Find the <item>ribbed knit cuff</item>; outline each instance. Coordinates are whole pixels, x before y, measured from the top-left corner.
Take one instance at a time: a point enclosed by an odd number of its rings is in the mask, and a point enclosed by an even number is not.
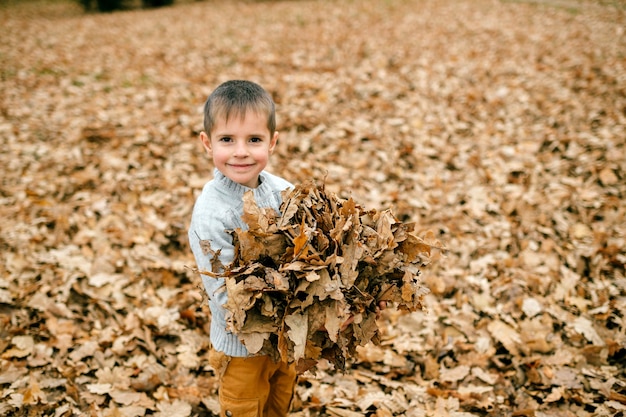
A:
[[[211,324],[210,338],[214,349],[224,353],[229,356],[238,357],[245,357],[249,356],[248,351],[235,334],[227,332],[224,327],[221,327],[214,319]]]

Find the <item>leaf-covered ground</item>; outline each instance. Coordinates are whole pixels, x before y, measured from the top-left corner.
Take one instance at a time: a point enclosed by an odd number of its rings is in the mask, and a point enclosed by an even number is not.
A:
[[[197,139],[203,101],[217,84],[231,78],[253,79],[269,89],[277,101],[281,139],[270,169],[296,183],[311,178],[325,182],[328,189],[374,210],[391,208],[401,221],[417,221],[421,230],[433,230],[449,251],[423,275],[432,292],[425,300],[429,311],[401,315],[391,307],[381,318],[382,346],[365,346],[345,375],[323,366],[316,375],[306,374],[299,381],[294,416],[622,416],[626,410],[626,138],[626,3],[619,1],[546,0],[542,1],[451,0],[257,1],[181,2],[169,8],[86,15],[76,3],[4,2],[0,7],[0,403],[1,416],[209,416],[216,412],[216,380],[208,362],[207,314],[185,235],[194,198],[213,171]]]

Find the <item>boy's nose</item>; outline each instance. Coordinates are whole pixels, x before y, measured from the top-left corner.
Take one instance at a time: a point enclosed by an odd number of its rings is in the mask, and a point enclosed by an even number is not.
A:
[[[247,156],[248,152],[248,148],[246,144],[244,143],[239,142],[236,144],[235,151],[235,155],[238,156]]]

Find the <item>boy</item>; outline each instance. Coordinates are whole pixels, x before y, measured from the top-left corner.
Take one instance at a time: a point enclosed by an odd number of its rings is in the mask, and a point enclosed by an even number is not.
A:
[[[261,86],[249,81],[232,80],[221,84],[208,98],[204,106],[204,131],[200,133],[200,139],[207,153],[215,165],[214,178],[205,185],[194,206],[189,232],[189,240],[198,268],[202,271],[223,272],[213,270],[211,260],[215,254],[223,266],[233,262],[234,250],[232,238],[228,231],[238,228],[246,229],[247,225],[241,219],[243,212],[243,194],[251,189],[259,207],[271,207],[278,211],[282,202],[281,191],[294,188],[291,183],[264,170],[277,143],[278,136],[275,119],[275,105],[270,95]],[[287,415],[296,385],[296,372],[293,364],[275,363],[267,356],[251,356],[236,335],[227,331],[224,304],[227,299],[223,278],[218,279],[202,275],[202,280],[207,293],[212,317],[210,331],[212,346],[210,361],[220,377],[219,397],[221,416],[250,417],[275,417]],[[210,242],[210,252],[205,246],[204,242]]]

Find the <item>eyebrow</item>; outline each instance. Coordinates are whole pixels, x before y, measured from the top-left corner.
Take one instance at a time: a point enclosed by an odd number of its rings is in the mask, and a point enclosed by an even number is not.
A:
[[[252,137],[267,137],[271,136],[268,131],[267,133],[252,133],[245,136],[249,138]],[[228,137],[236,136],[235,134],[227,132],[214,132],[214,136],[221,137],[230,136]]]

